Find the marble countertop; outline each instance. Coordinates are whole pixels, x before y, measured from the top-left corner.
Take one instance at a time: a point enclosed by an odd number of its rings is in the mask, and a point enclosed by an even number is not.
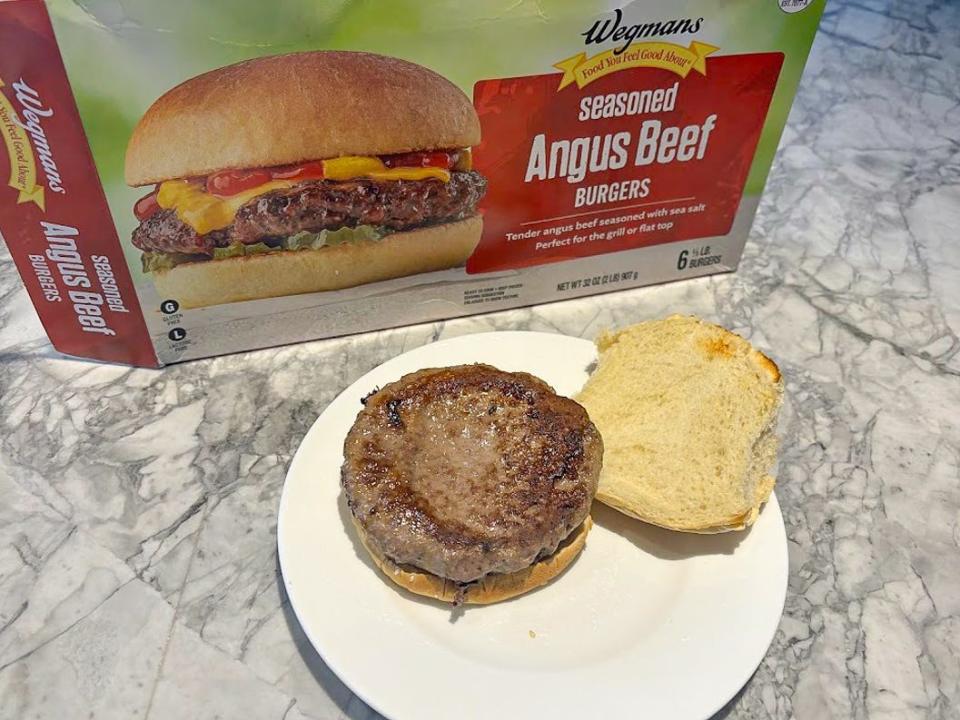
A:
[[[494,329],[537,329],[590,337],[600,330],[678,311],[698,314],[741,332],[776,358],[786,377],[785,433],[777,491],[788,530],[791,569],[787,602],[777,636],[752,680],[718,718],[960,718],[960,263],[960,4],[865,0],[829,5],[739,273],[491,315],[201,361],[150,372],[59,358],[49,347],[4,249],[0,259],[0,718],[368,718],[376,715],[339,682],[304,639],[282,591],[275,552],[276,509],[285,471],[299,440],[325,405],[358,376],[404,350],[443,337]]]

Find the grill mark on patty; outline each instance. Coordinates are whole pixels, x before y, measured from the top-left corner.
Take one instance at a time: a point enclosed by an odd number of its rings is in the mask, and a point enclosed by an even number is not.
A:
[[[281,238],[303,231],[318,232],[322,230],[363,225],[381,226],[397,231],[462,219],[474,214],[478,203],[486,191],[486,178],[474,171],[452,173],[449,183],[435,179],[382,181],[366,179],[339,182],[322,180],[305,181],[290,188],[273,191],[253,198],[238,210],[232,225],[200,236],[172,210],[161,210],[148,218],[133,231],[132,244],[141,250],[211,256],[214,249],[237,243],[250,244],[273,238]]]
[[[528,374],[502,372],[489,366],[477,365],[415,372],[369,396],[346,440],[342,482],[349,507],[376,549],[396,563],[410,565],[457,582],[471,582],[491,572],[514,572],[551,553],[585,518],[594,495],[602,457],[602,441],[583,408],[571,400],[557,396],[548,385]]]

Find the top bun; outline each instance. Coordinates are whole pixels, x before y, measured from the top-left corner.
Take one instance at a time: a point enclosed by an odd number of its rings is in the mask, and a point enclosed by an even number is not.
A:
[[[278,165],[349,155],[382,155],[421,150],[469,147],[480,142],[480,123],[470,100],[454,84],[431,70],[403,60],[363,52],[317,51],[258,58],[211,71],[181,83],[155,101],[134,129],[126,154],[125,175],[128,185],[139,186],[173,179],[206,175],[216,171]]]
[[[605,449],[597,499],[629,515],[669,529],[703,533],[742,530],[754,522],[776,483],[770,472],[776,461],[778,441],[775,431],[785,385],[776,364],[739,335],[696,318],[676,315],[660,320],[645,322],[598,336],[599,364],[576,399],[583,405],[602,436]]]

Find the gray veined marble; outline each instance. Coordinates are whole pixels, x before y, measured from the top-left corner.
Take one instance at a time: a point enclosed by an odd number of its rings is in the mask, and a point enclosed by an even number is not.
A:
[[[333,676],[304,639],[280,587],[274,546],[277,502],[290,455],[314,418],[342,388],[380,362],[429,340],[488,329],[542,329],[590,337],[600,329],[678,311],[696,313],[742,332],[777,358],[789,387],[778,490],[790,541],[790,590],[779,633],[753,679],[719,716],[733,718],[960,718],[960,257],[960,4],[863,0],[829,5],[740,269],[736,274],[474,318],[190,363],[158,372],[97,365],[56,357],[47,344],[6,253],[0,255],[0,718],[366,718],[375,716]]]

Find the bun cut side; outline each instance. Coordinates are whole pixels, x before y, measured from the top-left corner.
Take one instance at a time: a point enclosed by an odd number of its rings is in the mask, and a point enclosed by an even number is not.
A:
[[[777,366],[741,336],[693,317],[672,316],[663,320],[646,322],[598,337],[599,363],[577,399],[585,407],[604,439],[605,455],[596,499],[640,520],[674,530],[702,533],[742,530],[754,522],[774,487],[774,478],[770,473],[775,463],[778,443],[775,428],[784,386]]]
[[[208,72],[174,87],[154,102],[134,129],[126,154],[125,174],[128,185],[140,186],[172,179],[202,176],[221,170],[265,167],[352,155],[375,156],[423,150],[456,149],[473,146],[480,142],[480,124],[472,103],[458,87],[432,70],[400,59],[362,52],[316,51],[257,58]]]

